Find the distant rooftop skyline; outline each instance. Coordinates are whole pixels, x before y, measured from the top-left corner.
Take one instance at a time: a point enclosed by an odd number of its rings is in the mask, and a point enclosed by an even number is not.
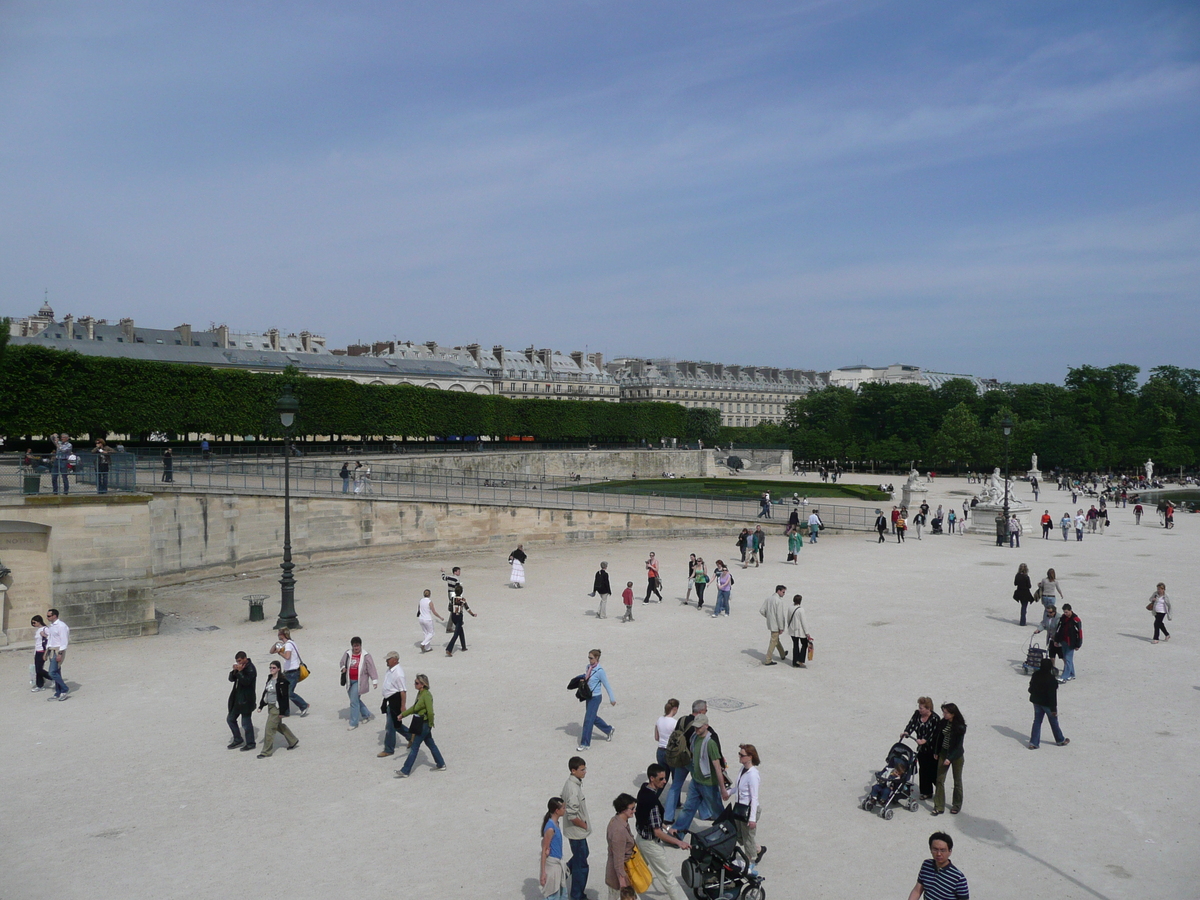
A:
[[[30,315],[47,291],[56,312],[154,322],[227,323],[235,332],[318,331],[331,347],[381,340],[569,348],[615,356],[666,356],[824,370],[899,362],[1013,382],[1061,381],[1071,365],[1200,366],[1194,319],[1200,296],[1200,10],[1172,0],[1127,4],[944,3],[915,6],[890,0],[665,4],[522,2],[295,4],[14,3],[0,12],[0,314]]]

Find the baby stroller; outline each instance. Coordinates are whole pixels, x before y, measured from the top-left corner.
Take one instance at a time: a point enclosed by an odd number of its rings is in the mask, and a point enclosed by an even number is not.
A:
[[[943,534],[943,517],[935,517],[930,521],[931,530],[931,534]]]
[[[895,805],[907,806],[910,811],[915,811],[919,807],[912,778],[916,770],[916,752],[906,744],[899,742],[892,746],[887,755],[885,767],[875,773],[875,783],[870,786],[870,794],[860,803],[860,808],[869,811],[878,808],[878,814],[886,820],[892,819]],[[905,767],[903,775],[898,777],[891,775],[891,771],[901,766]]]
[[[687,839],[691,846],[690,856],[681,865],[681,880],[698,900],[765,900],[765,891],[762,886],[763,878],[752,870],[751,863],[738,843],[735,824],[727,818],[720,818],[709,828],[698,833],[691,833]]]

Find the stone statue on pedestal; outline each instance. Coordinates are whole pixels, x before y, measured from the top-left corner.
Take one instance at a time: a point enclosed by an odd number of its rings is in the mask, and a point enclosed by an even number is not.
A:
[[[1031,461],[1031,471],[1038,471],[1038,457],[1036,453],[1033,453]]]
[[[1148,459],[1144,465],[1147,481],[1153,481],[1153,475],[1154,465],[1151,459]]]

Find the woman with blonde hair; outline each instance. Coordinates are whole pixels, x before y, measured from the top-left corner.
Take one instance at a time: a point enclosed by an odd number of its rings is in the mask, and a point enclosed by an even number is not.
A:
[[[917,701],[917,709],[913,714],[901,735],[901,739],[910,738],[916,741],[919,778],[919,790],[921,799],[928,799],[933,796],[937,774],[936,759],[938,750],[933,738],[938,734],[942,719],[933,710],[935,705],[929,696],[920,696]]]

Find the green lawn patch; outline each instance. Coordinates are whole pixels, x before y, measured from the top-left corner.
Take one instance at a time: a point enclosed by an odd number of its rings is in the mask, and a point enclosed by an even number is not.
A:
[[[890,496],[871,486],[856,484],[835,484],[816,482],[781,482],[724,478],[716,479],[659,479],[635,479],[569,486],[560,489],[566,490],[626,494],[757,501],[764,491],[769,491],[774,499],[790,498],[794,492],[802,497],[878,501],[890,500]]]

